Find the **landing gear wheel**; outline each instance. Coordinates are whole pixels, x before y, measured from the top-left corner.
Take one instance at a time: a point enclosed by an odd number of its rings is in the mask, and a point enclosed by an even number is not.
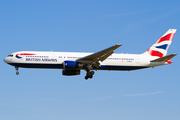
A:
[[[89,78],[92,79],[93,77],[93,75],[90,75]]]
[[[17,75],[19,75],[19,70],[18,72],[19,67],[15,66],[16,74]]]
[[[86,81],[88,78],[88,76],[85,76]]]
[[[92,65],[88,65],[85,67],[86,73],[85,79],[87,80],[88,78],[92,79],[95,72],[93,71],[89,71],[92,70],[93,70],[93,66]]]
[[[88,73],[85,77],[86,81],[88,78],[92,79],[93,77],[94,71],[91,71],[89,75]]]
[[[19,72],[17,70],[16,75],[19,75]]]

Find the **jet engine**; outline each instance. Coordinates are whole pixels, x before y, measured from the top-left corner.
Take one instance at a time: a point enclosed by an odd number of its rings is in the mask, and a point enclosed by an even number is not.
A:
[[[83,64],[81,64],[75,61],[64,61],[63,66],[62,74],[65,75],[69,76],[74,75],[80,75],[80,69],[84,68],[83,67]]]
[[[63,75],[69,76],[76,75],[80,75],[80,70],[71,70],[63,69],[62,72]]]
[[[68,69],[71,70],[74,69],[72,70],[77,69],[82,69],[83,68],[83,64],[81,64],[75,61],[64,61],[63,66],[64,69]]]

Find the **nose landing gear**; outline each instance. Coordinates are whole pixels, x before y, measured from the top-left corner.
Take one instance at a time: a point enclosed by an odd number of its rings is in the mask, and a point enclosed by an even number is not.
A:
[[[16,75],[19,75],[19,70],[18,72],[19,67],[15,67],[16,73]]]

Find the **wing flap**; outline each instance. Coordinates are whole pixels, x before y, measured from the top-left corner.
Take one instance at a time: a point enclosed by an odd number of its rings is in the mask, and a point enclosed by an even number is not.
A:
[[[99,59],[101,62],[105,60],[107,58],[112,54],[115,52],[111,51],[99,58]]]

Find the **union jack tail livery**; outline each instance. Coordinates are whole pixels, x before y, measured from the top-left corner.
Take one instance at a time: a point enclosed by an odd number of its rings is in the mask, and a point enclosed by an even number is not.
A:
[[[172,41],[176,31],[176,29],[169,29],[164,35],[155,42],[156,43],[152,45],[147,51],[151,56],[156,56],[161,58],[162,57],[166,56],[167,52]]]

